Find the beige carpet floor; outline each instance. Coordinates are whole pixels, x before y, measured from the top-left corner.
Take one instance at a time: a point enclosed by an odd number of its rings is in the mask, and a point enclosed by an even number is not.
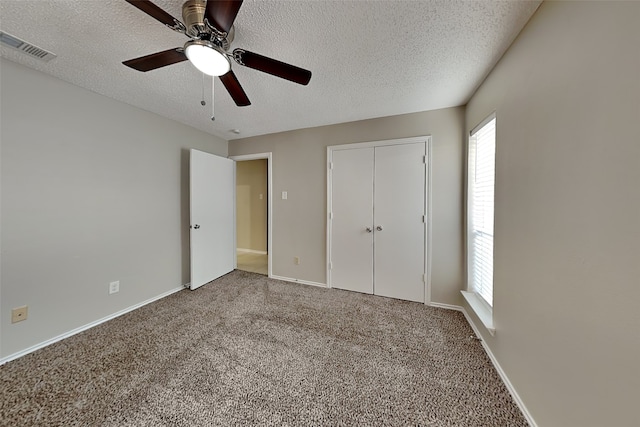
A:
[[[21,358],[0,366],[0,426],[223,426],[246,425],[277,426],[527,426],[526,421],[508,393],[461,313],[392,299],[276,281],[259,274],[236,271],[197,290],[182,291]]]

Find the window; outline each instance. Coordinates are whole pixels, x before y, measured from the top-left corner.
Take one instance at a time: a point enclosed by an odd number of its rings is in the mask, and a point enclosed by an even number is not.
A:
[[[469,143],[468,160],[468,188],[467,195],[468,219],[467,234],[468,238],[467,255],[467,269],[468,291],[473,292],[491,307],[493,306],[493,250],[494,216],[495,162],[496,119],[494,113],[471,132]]]

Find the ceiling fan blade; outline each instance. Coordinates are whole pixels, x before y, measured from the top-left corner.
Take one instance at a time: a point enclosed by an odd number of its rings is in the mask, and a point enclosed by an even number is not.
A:
[[[169,65],[181,62],[187,60],[187,58],[182,49],[176,48],[164,51],[125,61],[122,63],[125,65],[136,70],[144,72],[160,68]]]
[[[223,75],[219,77],[225,87],[238,107],[251,105],[251,103],[243,89],[234,73],[230,69],[230,71]]]
[[[242,4],[243,0],[208,0],[206,5],[205,16],[208,20],[210,24],[220,31],[228,33],[232,26]]]
[[[273,59],[248,51],[241,49],[234,49],[233,54],[234,60],[241,65],[261,71],[306,86],[309,82],[312,74],[310,71]]]
[[[168,13],[150,1],[148,0],[124,0],[162,23],[172,28],[176,26],[176,22],[180,22]]]

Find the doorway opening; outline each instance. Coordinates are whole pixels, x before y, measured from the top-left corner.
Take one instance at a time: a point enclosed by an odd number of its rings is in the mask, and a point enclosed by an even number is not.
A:
[[[271,152],[261,154],[231,157],[236,163],[236,269],[271,276],[271,160]]]

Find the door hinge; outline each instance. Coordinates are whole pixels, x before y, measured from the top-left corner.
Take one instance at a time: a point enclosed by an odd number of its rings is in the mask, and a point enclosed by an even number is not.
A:
[[[425,223],[426,223],[426,217],[424,214],[422,217],[422,222]]]
[[[328,265],[328,269],[331,270],[332,270],[332,262],[329,262]]]
[[[332,170],[334,166],[333,162],[329,162],[329,166],[328,164],[330,170]]]
[[[329,219],[333,219],[333,212],[330,212],[329,215]]]
[[[426,164],[426,155],[424,155],[423,158],[423,163]]]
[[[427,275],[425,274],[424,273],[422,279],[424,283],[427,283]]]

